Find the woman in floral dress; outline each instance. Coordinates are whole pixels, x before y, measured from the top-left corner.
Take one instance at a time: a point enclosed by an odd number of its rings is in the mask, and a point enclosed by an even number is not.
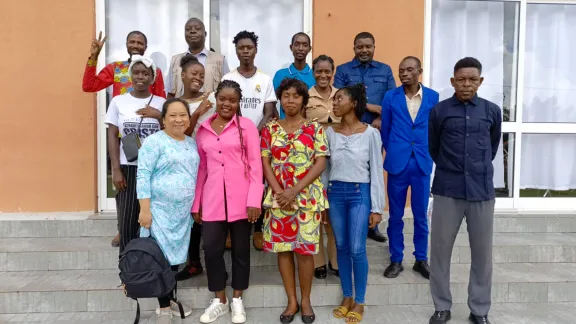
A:
[[[302,113],[309,99],[308,88],[302,81],[289,78],[283,81],[276,91],[286,114],[285,119],[268,123],[263,129],[261,144],[264,175],[269,185],[263,205],[268,209],[264,218],[264,251],[278,253],[278,264],[288,299],[288,305],[280,317],[281,323],[290,323],[300,308],[296,296],[294,253],[297,257],[301,295],[302,323],[312,323],[315,319],[310,299],[310,295],[314,270],[313,254],[318,253],[320,228],[322,213],[328,206],[327,200],[320,176],[325,167],[326,158],[329,154],[327,140],[322,127],[315,121],[306,121]]]

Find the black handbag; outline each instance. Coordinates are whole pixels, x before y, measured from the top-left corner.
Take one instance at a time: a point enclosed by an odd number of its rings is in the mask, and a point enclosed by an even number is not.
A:
[[[143,116],[139,123],[136,131],[129,134],[121,138],[124,153],[126,157],[128,162],[133,162],[138,160],[138,153],[140,146],[141,148],[140,131],[141,125],[144,118]],[[152,95],[147,105],[151,105],[150,104],[154,96]]]

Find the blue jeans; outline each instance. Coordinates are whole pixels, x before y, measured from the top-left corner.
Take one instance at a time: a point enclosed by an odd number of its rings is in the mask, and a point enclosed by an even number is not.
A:
[[[369,221],[371,210],[370,183],[356,183],[333,181],[328,184],[328,197],[330,206],[329,213],[337,248],[337,257],[342,288],[344,297],[353,297],[352,271],[354,273],[355,303],[364,304],[367,285],[368,267],[368,261],[366,253],[366,244]]]

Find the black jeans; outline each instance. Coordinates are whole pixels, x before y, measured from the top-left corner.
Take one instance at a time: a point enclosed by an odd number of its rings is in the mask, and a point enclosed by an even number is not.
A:
[[[166,308],[171,306],[171,304],[170,302],[173,296],[174,292],[174,290],[172,290],[168,295],[161,297],[158,298],[159,306],[161,308]],[[170,267],[175,274],[178,270],[178,265],[174,265]]]
[[[188,265],[201,266],[200,259],[200,247],[202,232],[202,224],[194,223],[191,231],[191,235],[189,247],[188,258]]]
[[[234,290],[245,290],[249,287],[250,265],[250,236],[252,227],[246,218],[233,222],[221,221],[207,222],[203,222],[203,235],[204,237],[203,246],[205,257],[205,262],[209,291],[214,292],[225,290],[226,286],[226,270],[224,256],[227,235],[230,231],[232,247],[232,281],[231,285]]]

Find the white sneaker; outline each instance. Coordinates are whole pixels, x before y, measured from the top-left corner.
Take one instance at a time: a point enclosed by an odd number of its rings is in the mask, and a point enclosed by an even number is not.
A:
[[[232,305],[231,303],[232,319],[232,323],[238,324],[245,323],[246,321],[246,313],[243,304],[242,298],[238,298],[233,298]]]
[[[211,323],[215,321],[219,317],[229,312],[230,308],[228,300],[227,299],[225,304],[221,303],[219,298],[215,298],[210,300],[210,305],[201,316],[199,320],[202,323]]]
[[[157,320],[157,324],[171,324],[172,322],[173,315],[172,312],[163,310],[159,312]]]
[[[179,309],[178,304],[172,301],[171,302],[171,310],[174,317],[180,318],[180,313]],[[192,312],[193,311],[184,304],[182,304],[184,312],[185,317],[188,317]],[[160,313],[160,308],[156,308],[156,314],[159,315]]]

